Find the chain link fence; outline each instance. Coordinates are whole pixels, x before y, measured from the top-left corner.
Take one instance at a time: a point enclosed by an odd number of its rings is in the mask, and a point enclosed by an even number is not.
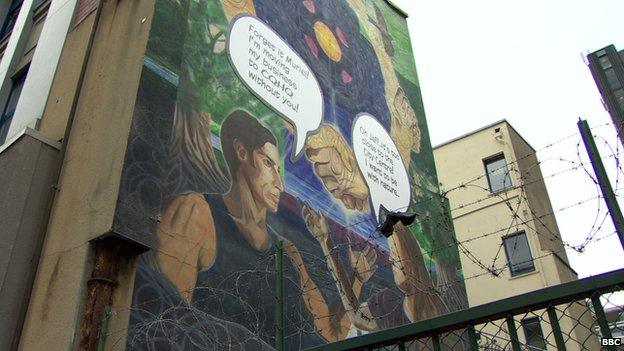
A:
[[[440,351],[445,350],[522,351],[555,350],[577,351],[586,350],[624,350],[623,345],[611,345],[601,346],[601,338],[624,338],[624,309],[622,305],[624,286],[624,269],[540,290],[443,316],[394,329],[312,349],[316,351],[362,350],[397,351]]]

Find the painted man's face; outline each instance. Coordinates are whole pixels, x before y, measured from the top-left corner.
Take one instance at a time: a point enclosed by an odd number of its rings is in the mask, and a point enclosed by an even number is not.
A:
[[[267,142],[260,148],[253,151],[248,159],[241,163],[242,170],[249,185],[254,201],[258,207],[265,207],[272,212],[276,212],[278,207],[279,200],[284,188],[283,182],[280,174],[279,159],[279,152],[276,146]]]

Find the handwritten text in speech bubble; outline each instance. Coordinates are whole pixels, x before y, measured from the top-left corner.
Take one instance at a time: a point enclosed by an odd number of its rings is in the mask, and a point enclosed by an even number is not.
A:
[[[373,117],[367,114],[360,114],[355,121],[352,134],[354,152],[359,168],[369,187],[371,201],[377,221],[379,219],[381,204],[389,211],[406,211],[410,203],[411,197],[409,178],[397,148],[391,137],[380,123]]]
[[[228,52],[230,61],[236,73],[251,91],[260,99],[295,126],[296,132],[296,142],[293,154],[295,159],[299,156],[304,147],[307,134],[317,129],[322,121],[323,107],[323,99],[319,83],[310,68],[292,48],[276,33],[264,23],[255,17],[244,15],[234,19],[230,26],[228,42]]]

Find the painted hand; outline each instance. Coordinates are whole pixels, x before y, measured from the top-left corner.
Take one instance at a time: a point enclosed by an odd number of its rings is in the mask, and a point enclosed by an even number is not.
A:
[[[327,245],[329,240],[329,232],[327,223],[325,217],[318,212],[314,211],[306,202],[302,208],[302,216],[308,229],[314,236],[321,245]]]
[[[314,166],[315,172],[322,182],[327,190],[331,193],[333,197],[341,201],[347,209],[363,211],[368,204],[368,189],[364,180],[357,166],[352,150],[347,144],[342,135],[329,125],[324,124],[316,135],[309,137],[306,149],[306,154]]]

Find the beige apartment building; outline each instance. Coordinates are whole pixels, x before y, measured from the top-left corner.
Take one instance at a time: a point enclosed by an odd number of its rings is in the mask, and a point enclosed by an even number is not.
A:
[[[553,211],[535,150],[506,120],[502,120],[434,147],[434,155],[442,192],[448,197],[457,238],[463,248],[460,253],[469,303],[471,307],[578,279],[577,274],[569,263]],[[518,335],[529,349],[555,349],[550,326],[544,312],[528,315],[518,321],[519,328]],[[562,330],[570,332],[569,350],[579,349],[577,341],[587,340],[588,335],[580,335],[571,327],[578,322],[565,317],[561,321]],[[491,332],[492,340],[496,340],[500,328],[505,329],[504,322],[499,326],[490,326],[485,333]],[[582,306],[574,306],[572,314],[585,318],[590,316]]]

